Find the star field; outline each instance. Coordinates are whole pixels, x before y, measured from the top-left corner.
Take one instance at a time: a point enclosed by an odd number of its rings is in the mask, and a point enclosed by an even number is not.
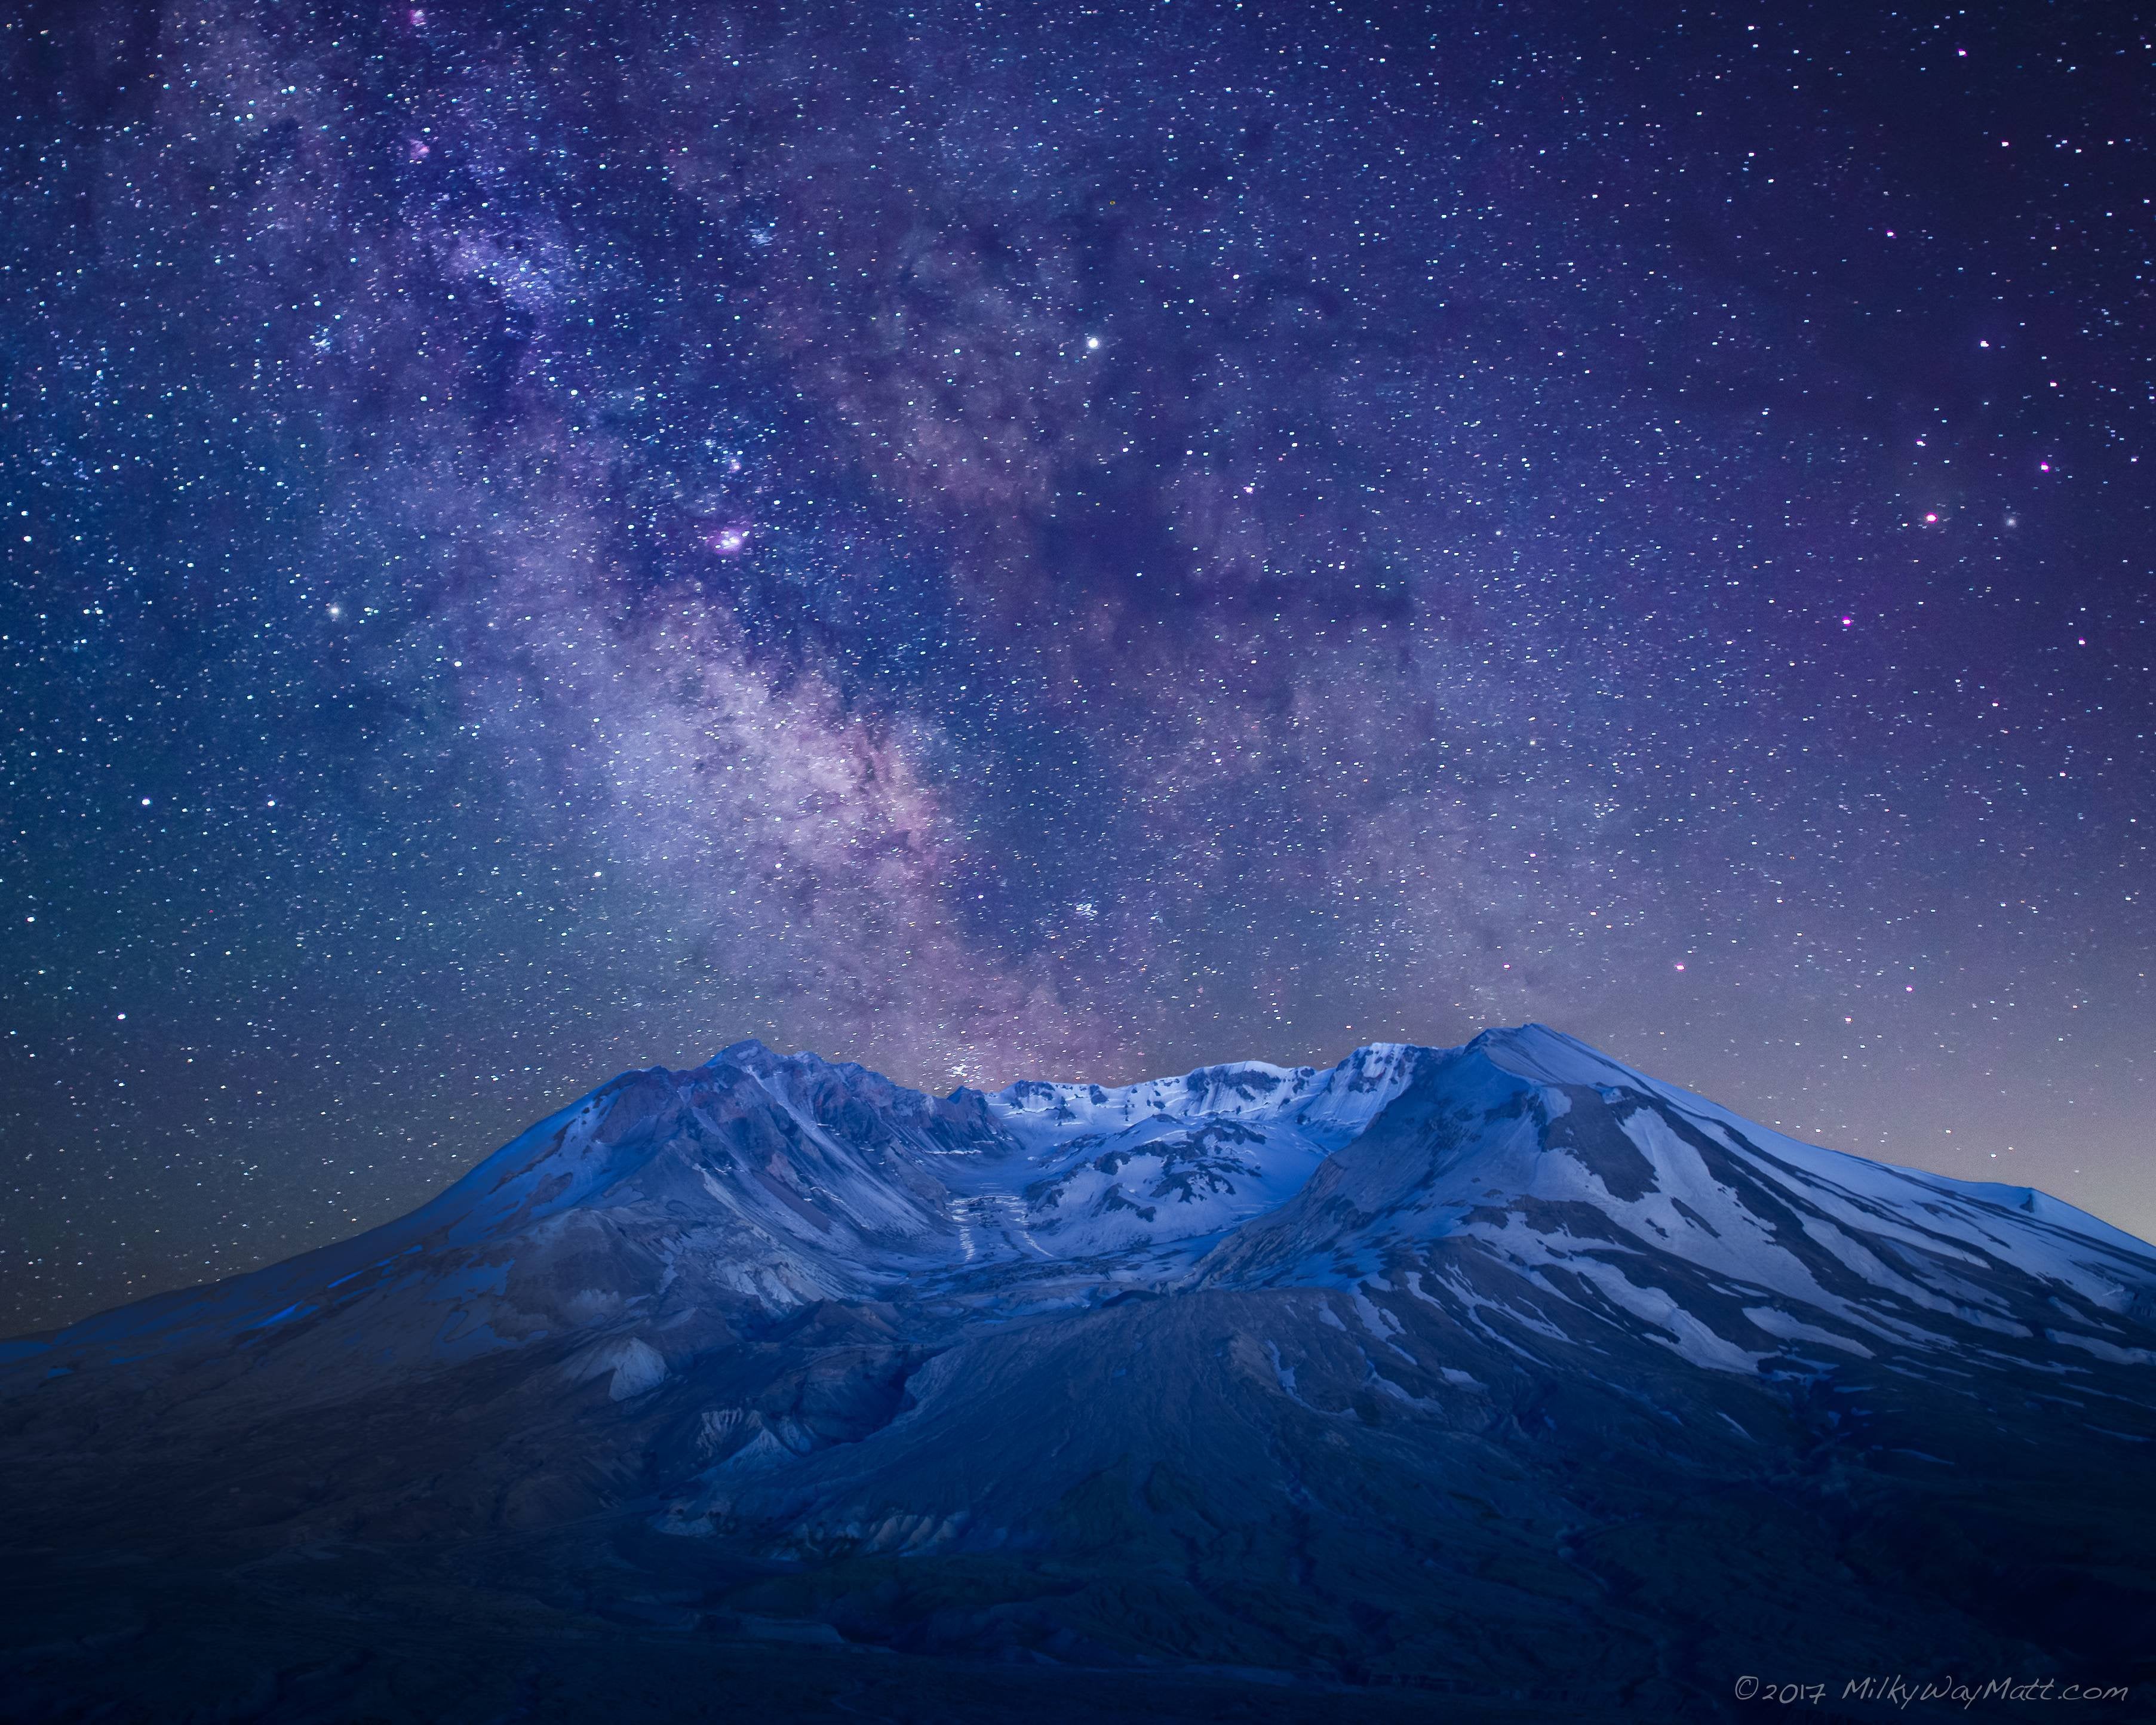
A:
[[[1323,1062],[1378,1038],[1444,1043],[1532,1017],[1820,1142],[1972,1178],[2024,1181],[2153,1233],[2149,873],[2156,197],[2151,38],[2124,12],[1730,7],[1630,19],[1606,7],[572,5],[338,8],[218,4],[31,8],[0,23],[0,1299],[18,1330],[312,1246],[409,1208],[510,1134],[624,1066],[691,1062],[751,1034],[941,1089],[1037,1075],[1122,1081],[1227,1057]]]

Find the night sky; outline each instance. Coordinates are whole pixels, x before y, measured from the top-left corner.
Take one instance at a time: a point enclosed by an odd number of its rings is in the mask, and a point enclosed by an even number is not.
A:
[[[747,1035],[942,1089],[1034,1075],[1120,1081],[1235,1057],[1323,1063],[1371,1039],[1445,1043],[1532,1017],[1818,1141],[1960,1175],[2027,1182],[2156,1234],[2149,752],[2156,642],[2156,49],[2125,6],[1155,5],[68,3],[0,23],[0,1319],[20,1330],[312,1246],[407,1210],[522,1125],[626,1066],[694,1063]]]

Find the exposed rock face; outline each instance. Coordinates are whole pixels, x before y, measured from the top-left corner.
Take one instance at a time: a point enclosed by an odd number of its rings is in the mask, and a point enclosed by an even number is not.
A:
[[[62,1567],[129,1550],[189,1574],[300,1549],[332,1567],[454,1552],[461,1610],[621,1610],[706,1639],[816,1635],[937,1656],[1026,1656],[1185,1672],[1209,1710],[1254,1670],[1305,1683],[1416,1686],[1570,1712],[1711,1717],[1743,1672],[2054,1669],[2128,1682],[2156,1639],[2147,1550],[2156,1531],[2156,1250],[2039,1193],[1956,1182],[1796,1144],[1535,1026],[1449,1050],[1377,1046],[1325,1071],[1247,1062],[1125,1088],[1034,1083],[930,1098],[855,1067],[738,1044],[695,1071],[627,1073],[525,1134],[403,1221],[267,1270],[5,1346],[10,1517]],[[49,1651],[22,1668],[54,1697],[91,1676]],[[300,1605],[281,1593],[261,1610],[301,1641]]]

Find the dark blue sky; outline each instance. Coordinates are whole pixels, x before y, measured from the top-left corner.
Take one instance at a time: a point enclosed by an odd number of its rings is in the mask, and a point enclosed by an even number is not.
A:
[[[0,472],[8,520],[0,614],[0,1311],[18,1328],[277,1257],[405,1210],[524,1123],[623,1066],[696,1061],[743,1035],[852,1058],[934,1089],[1035,1075],[1122,1079],[1235,1057],[1325,1062],[1373,1038],[1443,1042],[1533,1016],[1822,1142],[1965,1175],[2034,1182],[2145,1234],[2156,1230],[2149,1091],[2152,365],[2151,41],[2116,7],[1672,8],[1649,21],[1607,6],[302,6],[33,8],[0,29]]]

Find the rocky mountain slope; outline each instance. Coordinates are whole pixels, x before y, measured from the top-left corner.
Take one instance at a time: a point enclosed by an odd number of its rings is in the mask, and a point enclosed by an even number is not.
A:
[[[418,1593],[459,1625],[546,1620],[577,1643],[546,1679],[570,1688],[623,1635],[781,1678],[789,1641],[911,1655],[946,1717],[994,1717],[987,1667],[1088,1672],[1103,1697],[1147,1673],[1152,1707],[1289,1708],[1442,1693],[1461,1717],[1720,1717],[1736,1677],[1953,1667],[2156,1682],[2156,1588],[2144,1556],[2156,1530],[2156,1250],[2044,1195],[1898,1170],[1797,1143],[1532,1025],[1449,1050],[1376,1045],[1325,1071],[1245,1062],[1125,1088],[1036,1083],[930,1098],[854,1067],[739,1043],[694,1071],[627,1073],[519,1137],[413,1216],[318,1253],[5,1345],[0,1377],[17,1573],[79,1609],[12,1657],[37,1707],[127,1698],[168,1677],[185,1599],[236,1589],[237,1651],[189,1656],[207,1706],[267,1678],[280,1717],[363,1717],[365,1684],[292,1688],[324,1647],[399,1648],[454,1717],[510,1703],[409,1615]],[[93,1661],[97,1574],[142,1577],[126,1660]]]

